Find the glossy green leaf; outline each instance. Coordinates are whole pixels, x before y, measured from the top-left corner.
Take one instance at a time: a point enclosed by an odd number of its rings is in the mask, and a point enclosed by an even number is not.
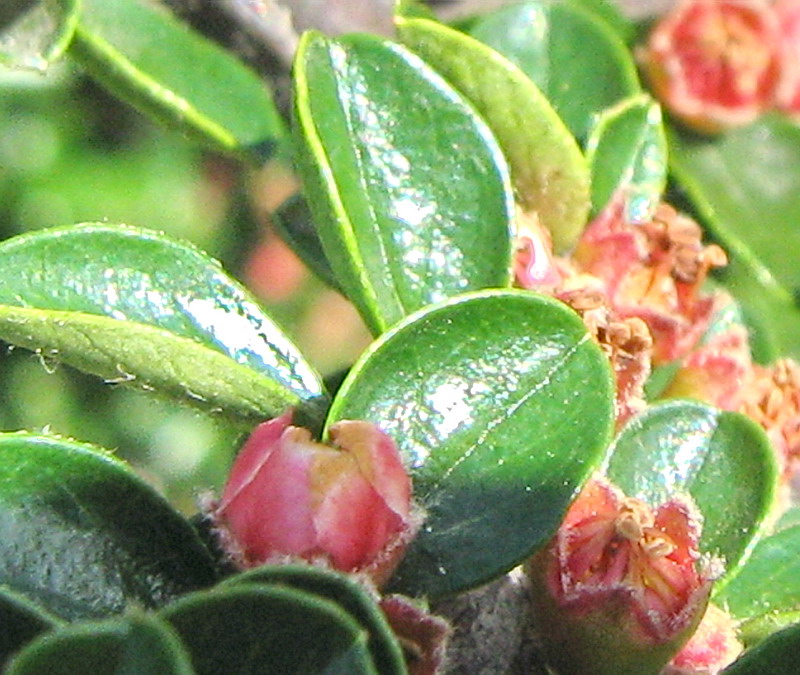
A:
[[[45,71],[50,64],[61,56],[68,46],[75,32],[79,4],[78,0],[4,0],[0,5],[0,66]]]
[[[376,423],[396,441],[412,475],[416,499],[427,516],[390,586],[408,594],[442,595],[478,585],[517,565],[553,534],[577,488],[597,465],[611,435],[613,391],[607,359],[588,335],[579,317],[562,303],[537,294],[515,291],[485,291],[449,301],[414,315],[376,342],[352,369],[333,403],[327,425],[341,419],[363,419]]]
[[[295,67],[295,128],[299,149],[299,163],[306,193],[326,253],[338,281],[376,335],[412,311],[464,291],[509,284],[510,229],[513,206],[505,161],[489,130],[466,101],[418,57],[399,45],[366,34],[333,40],[308,32],[300,44]]]
[[[0,653],[0,668],[4,667],[11,656],[40,634],[58,626],[61,622],[37,605],[31,602],[26,598],[7,587],[0,587]]]
[[[322,392],[320,380],[283,333],[241,286],[228,277],[216,262],[193,247],[172,241],[150,231],[100,223],[25,234],[0,244],[3,273],[0,283],[0,337],[113,381],[165,393],[208,409],[251,420],[275,416],[290,406],[313,405]]]
[[[632,222],[643,222],[649,220],[661,199],[666,185],[667,169],[667,148],[660,106],[645,94],[641,94],[620,103],[605,111],[598,117],[587,142],[587,156],[590,166],[592,179],[591,192],[593,212],[598,213],[606,206],[615,194],[620,193],[625,201],[625,216]]]
[[[576,3],[557,3],[541,1],[514,4],[485,15],[471,27],[471,35],[497,50],[519,66],[536,84],[548,98],[560,116],[578,139],[585,139],[591,127],[594,116],[617,102],[638,92],[640,88],[632,56],[616,32],[607,23]]]
[[[24,650],[14,661],[12,666],[6,671],[6,675],[75,675],[79,673],[98,675],[194,675],[189,658],[172,628],[165,622],[154,616],[138,613],[124,618],[94,623],[76,624],[39,639]]]
[[[726,607],[735,619],[748,623],[759,618],[772,619],[770,632],[780,629],[782,621],[773,619],[777,615],[795,621],[800,610],[800,526],[793,526],[761,539],[755,547],[752,554],[737,576],[715,598],[716,603]],[[753,633],[764,635],[768,626],[762,625],[752,625],[744,633],[749,642],[753,642]]]
[[[628,495],[638,497],[655,508],[676,494],[688,494],[695,502],[703,517],[703,526],[700,549],[723,558],[727,580],[731,578],[760,535],[775,500],[778,471],[771,446],[762,429],[744,415],[719,410],[704,404],[686,401],[672,401],[652,406],[631,420],[618,435],[610,450],[607,465],[607,477]]]
[[[773,635],[757,646],[749,650],[729,667],[722,671],[722,675],[796,675],[800,661],[800,624],[796,624]]]
[[[364,586],[350,575],[343,574],[306,564],[286,564],[282,565],[266,565],[228,578],[221,586],[248,584],[276,584],[301,590],[333,602],[350,615],[369,635],[368,647],[380,675],[405,675],[407,671],[402,650],[384,615]]]
[[[230,586],[209,592],[190,595],[163,610],[162,615],[177,631],[191,654],[193,666],[197,675],[217,675],[224,673],[275,675],[297,674],[308,675],[377,675],[367,644],[368,635],[347,613],[323,598],[294,589],[271,586],[242,585],[241,587]]]
[[[264,82],[230,53],[179,22],[166,9],[146,0],[81,0],[82,10],[70,52],[91,75],[115,94],[156,119],[217,149],[259,159],[271,154],[283,133],[283,125]]]
[[[21,433],[0,435],[0,582],[57,615],[67,619],[99,617],[119,612],[132,603],[145,607],[159,607],[178,595],[213,583],[215,576],[213,561],[189,524],[154,491],[117,460],[84,445],[59,439]]]
[[[491,127],[508,161],[517,198],[525,210],[535,210],[542,224],[551,231],[555,248],[562,251],[573,245],[586,224],[589,205],[589,175],[586,162],[575,140],[539,89],[519,68],[497,52],[471,37],[435,22],[423,19],[397,19],[398,33],[403,42],[432,65],[474,105]]]
[[[755,124],[733,131],[713,140],[701,139],[671,129],[669,135],[670,167],[674,178],[685,192],[701,219],[732,259],[732,270],[723,270],[721,278],[742,303],[744,310],[781,353],[800,357],[800,312],[793,297],[800,288],[800,267],[796,262],[796,252],[800,247],[800,230],[795,226],[800,220],[800,128],[777,117],[766,117]]]

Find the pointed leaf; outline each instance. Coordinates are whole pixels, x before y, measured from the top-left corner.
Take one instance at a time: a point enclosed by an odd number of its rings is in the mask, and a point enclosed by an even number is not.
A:
[[[299,149],[299,163],[309,201],[327,257],[340,284],[375,334],[382,332],[410,312],[463,291],[509,284],[510,247],[509,225],[513,207],[505,161],[489,130],[465,100],[425,63],[402,46],[365,34],[334,40],[309,32],[301,41],[295,67],[295,128]]]
[[[147,607],[160,606],[179,594],[214,583],[215,575],[212,559],[187,521],[120,462],[83,444],[24,433],[0,435],[0,583],[27,597],[56,615],[69,619],[104,616],[119,611],[132,603]]]
[[[194,675],[189,659],[173,629],[165,622],[152,615],[136,614],[125,618],[95,623],[77,624],[60,630],[34,642],[19,655],[6,673],[10,675],[74,675],[78,673],[90,673],[96,675]]]
[[[78,0],[4,0],[0,9],[0,66],[45,71],[50,64],[62,56],[74,34],[77,23]]]
[[[621,100],[639,92],[640,87],[631,54],[616,32],[606,22],[576,3],[555,3],[548,0],[514,4],[485,15],[471,27],[471,35],[497,50],[519,66],[540,88],[578,140],[586,138],[595,115]]]
[[[598,214],[620,190],[625,198],[625,215],[632,222],[642,222],[650,219],[664,192],[667,174],[667,148],[660,106],[647,95],[642,94],[625,100],[600,114],[587,142],[587,157],[591,168],[592,182],[591,192],[593,212]]]
[[[196,249],[167,239],[153,232],[119,226],[96,224],[24,234],[0,244],[3,273],[0,283],[0,338],[33,349],[110,380],[159,391],[209,409],[252,420],[275,416],[288,407],[313,402],[322,392],[320,381],[295,348],[244,289],[224,274],[217,263]]]
[[[10,657],[38,635],[59,625],[60,621],[26,598],[7,587],[0,587],[0,636],[0,668],[4,668]]]
[[[764,538],[756,545],[751,556],[740,572],[716,597],[715,602],[726,607],[735,619],[748,623],[759,618],[767,618],[783,614],[796,621],[800,606],[800,526],[793,526]],[[749,633],[755,632],[756,627],[745,624],[745,637],[749,637],[749,642],[753,641]],[[770,633],[781,628],[780,622],[773,621]],[[763,636],[765,628],[762,624],[757,630]]]
[[[435,596],[455,592],[483,583],[515,566],[552,535],[579,485],[597,465],[609,439],[612,422],[612,385],[607,361],[576,314],[560,302],[537,294],[511,291],[488,291],[457,298],[414,315],[376,342],[351,371],[335,399],[326,425],[342,419],[363,419],[377,424],[395,439],[412,474],[415,496],[427,516],[391,585],[409,595],[427,594]]]
[[[364,586],[351,576],[309,565],[284,564],[263,566],[231,577],[224,581],[221,586],[245,584],[276,584],[298,589],[331,601],[347,612],[369,635],[368,646],[374,662],[381,675],[405,675],[407,671],[403,653],[384,615]]]
[[[754,124],[728,133],[712,142],[669,129],[670,170],[707,227],[732,258],[732,269],[722,275],[730,290],[742,303],[746,312],[766,331],[781,353],[800,357],[800,312],[793,298],[800,287],[800,268],[796,263],[796,252],[800,246],[800,232],[796,226],[800,219],[800,127],[776,117],[766,117]]]
[[[729,667],[722,671],[722,675],[796,675],[798,664],[800,660],[800,624],[796,624],[773,635],[757,646],[749,650]]]
[[[629,496],[638,497],[655,508],[675,494],[687,494],[693,498],[703,517],[701,550],[723,558],[727,580],[732,578],[761,533],[775,500],[778,472],[772,448],[762,429],[747,417],[738,413],[724,412],[704,404],[686,401],[672,401],[652,406],[630,421],[620,433],[609,451],[607,476]]]
[[[306,675],[377,675],[367,647],[367,632],[335,604],[319,597],[288,587],[244,585],[240,587],[231,586],[210,592],[190,595],[163,610],[162,615],[177,631],[191,654],[193,666],[197,675],[218,675],[222,673],[268,673],[276,675],[295,673]]]
[[[271,154],[283,133],[283,125],[264,82],[231,54],[181,23],[164,8],[145,0],[82,0],[82,10],[70,53],[88,72],[113,93],[154,118],[219,150],[261,158]]]
[[[473,104],[492,128],[509,162],[517,198],[525,209],[536,211],[541,223],[551,231],[556,250],[564,250],[573,245],[586,224],[589,204],[589,177],[586,162],[575,140],[539,89],[520,69],[496,51],[469,36],[432,21],[421,19],[398,19],[396,23],[402,41],[432,65]]]

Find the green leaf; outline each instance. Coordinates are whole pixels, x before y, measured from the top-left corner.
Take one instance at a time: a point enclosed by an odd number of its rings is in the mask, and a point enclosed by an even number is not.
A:
[[[769,619],[775,615],[787,614],[796,621],[795,613],[800,612],[800,526],[793,526],[760,540],[740,572],[715,598],[716,603],[726,607],[734,618],[743,622],[749,622],[759,618]],[[757,627],[752,625],[743,635],[750,642],[754,642],[752,632],[765,633],[764,624]],[[770,633],[782,627],[779,621],[772,621]]]
[[[384,615],[363,585],[348,575],[306,564],[264,565],[263,566],[231,577],[224,581],[221,586],[248,584],[276,584],[297,589],[333,602],[350,615],[369,635],[368,647],[380,675],[405,675],[407,671],[403,653]]]
[[[0,244],[3,273],[0,283],[0,339],[32,349],[107,379],[164,393],[205,408],[250,421],[275,416],[290,406],[305,404],[313,408],[323,389],[318,377],[292,344],[242,287],[225,275],[217,263],[193,247],[166,239],[154,232],[113,225],[93,224],[26,234]]]
[[[800,219],[800,128],[776,116],[765,118],[754,124],[728,133],[713,140],[701,139],[670,129],[668,134],[671,170],[674,178],[687,195],[701,219],[732,259],[731,270],[724,270],[720,277],[741,303],[750,320],[754,321],[761,331],[766,331],[775,348],[784,354],[800,356],[800,312],[792,296],[800,289],[800,272],[795,253],[800,247],[800,230],[795,226]]]
[[[420,0],[395,0],[394,13],[395,17],[412,18],[421,18],[435,20],[436,16],[429,6]]]
[[[79,5],[77,0],[4,0],[0,6],[0,66],[45,71],[51,63],[61,57],[68,46],[75,32]]]
[[[695,502],[704,518],[700,549],[722,558],[726,565],[726,579],[732,578],[738,567],[746,558],[761,533],[775,500],[778,472],[772,448],[762,429],[744,415],[719,410],[704,404],[686,401],[672,401],[652,406],[631,420],[619,434],[609,452],[607,471],[608,478],[628,495],[638,497],[655,508],[677,494],[688,494]]]
[[[10,675],[74,675],[80,672],[95,675],[194,675],[188,656],[171,627],[155,616],[136,613],[124,618],[94,623],[77,624],[60,630],[36,641],[20,653],[6,673]]]
[[[667,148],[660,106],[645,93],[625,100],[600,114],[587,141],[587,158],[590,164],[592,180],[591,192],[593,210],[595,214],[601,211],[617,193],[621,192],[625,202],[625,215],[632,222],[641,222],[649,220],[662,197],[666,183],[667,171]]]
[[[0,435],[0,582],[64,619],[100,617],[119,612],[132,603],[145,607],[159,607],[178,595],[215,582],[214,562],[187,521],[122,463],[87,446],[70,441],[22,433]]]
[[[252,673],[282,675],[293,673],[307,675],[377,675],[367,647],[368,635],[349,615],[335,604],[320,597],[287,587],[244,585],[240,587],[230,586],[209,592],[190,595],[163,610],[161,615],[177,630],[191,654],[193,665],[197,675],[218,675],[222,673]]]
[[[471,27],[471,35],[497,50],[519,66],[539,87],[578,140],[587,136],[595,115],[617,102],[638,92],[640,88],[632,56],[616,32],[606,22],[576,3],[556,3],[540,0],[536,2],[514,4],[485,15]]]
[[[562,303],[547,297],[519,291],[486,291],[454,299],[415,314],[377,341],[353,368],[334,401],[326,425],[342,419],[364,419],[375,423],[391,435],[402,452],[413,479],[415,498],[427,516],[391,585],[405,594],[438,596],[475,586],[509,570],[546,542],[557,527],[576,490],[597,465],[611,434],[613,389],[607,360],[589,336],[579,317]]]
[[[509,163],[516,194],[524,209],[536,212],[542,224],[550,230],[556,250],[565,250],[573,245],[586,224],[589,204],[589,176],[586,162],[575,140],[539,89],[523,72],[499,53],[467,35],[425,19],[397,19],[398,33],[403,42],[432,65],[475,106],[493,130]]]
[[[466,101],[418,57],[399,45],[367,35],[355,35],[335,41],[309,32],[300,43],[295,68],[295,128],[299,149],[299,163],[306,193],[326,253],[338,281],[377,335],[412,311],[464,291],[508,284],[511,250],[509,229],[513,206],[505,161],[489,130]]]
[[[757,646],[749,650],[729,667],[722,671],[722,675],[796,675],[800,656],[800,624],[796,624],[773,635]]]
[[[8,587],[0,587],[0,636],[0,668],[4,668],[10,657],[38,635],[57,626],[62,622]]]
[[[228,52],[179,22],[166,9],[146,0],[82,0],[82,10],[70,52],[88,72],[113,93],[150,116],[219,150],[244,155],[258,161],[272,153],[284,130],[271,96],[263,81]]]
[[[635,37],[637,29],[635,24],[623,14],[618,3],[608,0],[565,0],[591,14],[596,18],[600,20],[613,29],[624,43],[630,43]]]

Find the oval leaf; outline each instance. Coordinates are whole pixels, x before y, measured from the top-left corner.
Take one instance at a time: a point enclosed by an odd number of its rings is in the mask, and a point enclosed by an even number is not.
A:
[[[742,622],[749,622],[755,619],[780,614],[796,614],[800,609],[800,526],[794,526],[762,539],[755,547],[752,554],[737,576],[715,597],[715,602],[726,607],[734,618]],[[780,629],[780,624],[773,624],[772,631]]]
[[[671,129],[668,135],[671,172],[716,240],[725,248],[732,260],[720,276],[762,333],[766,333],[781,353],[800,357],[800,312],[794,298],[800,288],[800,268],[796,263],[796,252],[800,247],[800,231],[796,226],[800,219],[800,127],[776,117],[766,117],[754,124],[731,132],[711,142]]]
[[[551,232],[556,250],[565,250],[573,245],[586,224],[589,205],[589,175],[585,160],[575,140],[539,89],[520,69],[500,54],[471,37],[432,21],[421,19],[397,19],[398,32],[404,43],[430,63],[473,104],[492,128],[508,160],[517,197],[524,209],[536,211],[541,223]]]
[[[299,148],[299,164],[322,243],[340,285],[358,308],[371,330],[377,335],[414,310],[462,291],[509,284],[511,196],[505,161],[488,128],[465,101],[438,74],[402,46],[367,35],[352,36],[336,41],[309,32],[301,41],[295,66],[295,127]]]
[[[243,585],[239,587],[231,586],[210,592],[190,595],[163,610],[162,615],[179,633],[191,655],[193,667],[197,675],[218,675],[222,673],[301,673],[305,675],[377,675],[367,647],[368,636],[350,616],[334,604],[319,597],[293,589],[268,586]]]
[[[131,603],[146,607],[159,607],[178,595],[215,582],[213,561],[190,525],[157,494],[119,462],[88,447],[69,441],[21,433],[0,435],[0,583],[29,598],[56,615],[68,619],[102,616],[121,611]]]
[[[637,93],[640,89],[635,66],[630,53],[615,31],[604,21],[575,3],[555,3],[548,0],[514,4],[483,16],[470,30],[472,36],[494,48],[520,67],[536,83],[577,139],[583,140],[589,132],[595,115],[623,99]]]
[[[74,34],[77,23],[78,0],[3,0],[0,10],[0,65],[13,68],[20,68],[45,71],[49,65],[63,54]]]
[[[599,116],[587,142],[587,155],[592,175],[591,198],[594,213],[599,213],[610,201],[615,194],[620,193],[625,201],[624,210],[626,218],[631,222],[649,221],[662,196],[666,184],[667,170],[667,147],[660,106],[647,95],[643,94],[624,101],[605,111]]]
[[[0,587],[0,635],[0,669],[5,667],[10,657],[38,635],[58,626],[60,621],[24,597],[6,587]]]
[[[368,647],[380,675],[405,675],[407,671],[402,650],[384,615],[363,585],[350,575],[342,574],[310,565],[285,564],[281,565],[267,565],[231,577],[224,581],[220,586],[247,584],[277,584],[297,589],[333,602],[350,615],[369,635]]]
[[[60,630],[34,642],[18,655],[5,675],[74,675],[78,673],[90,673],[94,675],[122,675],[128,673],[139,675],[194,675],[189,658],[171,627],[155,616],[138,614],[124,618],[100,623],[77,624]]]
[[[318,377],[275,323],[265,315],[251,296],[225,274],[217,263],[193,247],[169,240],[153,232],[119,226],[96,224],[36,232],[0,243],[0,261],[4,272],[0,281],[0,338],[36,350],[107,379],[176,396],[201,407],[252,420],[276,416],[288,407],[307,403],[312,408],[323,390]]]
[[[800,656],[800,624],[796,624],[771,636],[756,647],[749,650],[729,667],[722,671],[722,675],[796,675]]]
[[[704,517],[700,549],[722,558],[726,565],[726,579],[730,579],[755,543],[774,504],[778,472],[772,448],[762,429],[744,415],[719,410],[704,404],[685,401],[671,401],[650,407],[630,421],[619,434],[609,452],[607,471],[608,478],[630,496],[638,497],[654,507],[681,493],[690,495]]]
[[[113,93],[149,115],[220,150],[262,158],[271,154],[283,133],[283,125],[264,82],[231,54],[179,22],[165,8],[144,0],[81,0],[82,8],[70,52],[88,72]]]
[[[412,475],[416,497],[427,517],[391,585],[408,594],[442,595],[474,586],[506,572],[552,536],[577,488],[598,463],[608,441],[612,423],[612,386],[608,363],[598,346],[590,340],[579,317],[559,301],[531,293],[489,291],[459,298],[414,315],[376,343],[353,368],[332,405],[327,425],[341,419],[363,419],[377,424],[396,440]]]

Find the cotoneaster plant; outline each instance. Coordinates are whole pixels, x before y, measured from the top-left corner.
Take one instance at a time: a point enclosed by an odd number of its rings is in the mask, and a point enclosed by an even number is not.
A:
[[[293,54],[290,107],[281,116],[262,80],[229,51],[182,23],[164,7],[146,0],[14,2],[0,13],[0,56],[9,67],[43,68],[63,56],[123,100],[187,137],[252,168],[271,159],[292,167],[302,188],[273,214],[285,240],[315,273],[352,302],[375,339],[341,378],[325,380],[248,290],[201,250],[148,229],[98,221],[31,232],[0,242],[0,339],[114,383],[150,391],[180,406],[191,406],[242,434],[223,490],[198,497],[198,516],[188,520],[110,451],[45,432],[0,433],[0,660],[9,675],[76,673],[323,673],[399,675],[447,672],[671,674],[792,672],[800,638],[800,536],[794,492],[800,445],[800,317],[792,292],[800,284],[794,259],[800,210],[800,129],[794,126],[797,4],[699,0],[685,2],[655,27],[634,24],[604,1],[525,2],[447,26],[420,3],[398,3],[392,35],[303,33]],[[511,620],[494,627],[468,617],[499,597],[486,592],[512,583],[524,591]],[[706,57],[723,91],[695,86]],[[638,66],[668,113],[642,87]],[[686,124],[723,135],[707,138],[686,130]]]

